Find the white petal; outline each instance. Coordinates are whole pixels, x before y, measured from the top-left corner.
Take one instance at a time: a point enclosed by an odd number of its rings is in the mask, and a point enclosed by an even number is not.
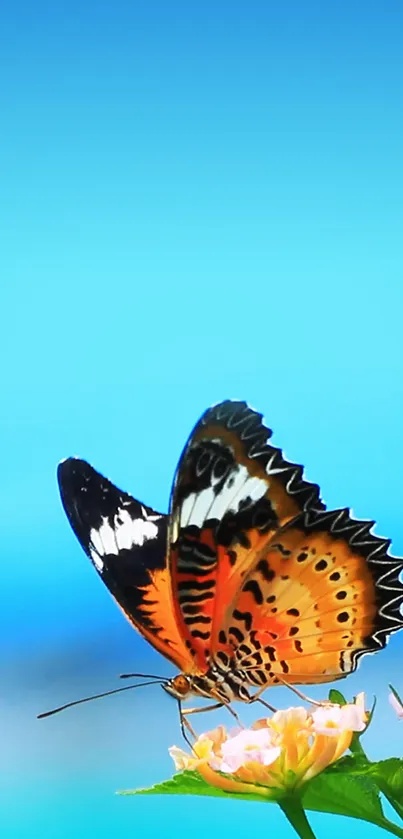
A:
[[[262,754],[263,758],[262,763],[266,766],[270,765],[275,762],[281,753],[281,747],[272,747],[269,749],[262,750]]]
[[[403,719],[403,706],[392,692],[390,692],[388,697],[389,699],[389,703],[396,713],[399,719]]]
[[[366,726],[366,721],[361,708],[358,705],[348,704],[341,707],[341,726],[343,730],[357,731],[359,732],[364,730]]]
[[[180,748],[176,746],[171,746],[168,751],[174,762],[175,768],[179,771],[187,768],[189,764],[189,755],[185,751]]]

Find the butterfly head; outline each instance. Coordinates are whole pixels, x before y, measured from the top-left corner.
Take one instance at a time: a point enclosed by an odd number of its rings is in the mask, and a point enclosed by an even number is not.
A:
[[[192,679],[184,674],[180,674],[165,682],[162,686],[165,691],[177,699],[184,699],[193,691]]]

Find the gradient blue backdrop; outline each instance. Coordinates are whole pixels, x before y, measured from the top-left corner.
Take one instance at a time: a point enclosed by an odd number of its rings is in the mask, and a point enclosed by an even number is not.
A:
[[[59,459],[77,453],[150,505],[166,511],[173,470],[185,439],[203,409],[222,398],[245,398],[264,413],[287,457],[307,465],[307,478],[320,482],[328,506],[351,505],[358,517],[376,517],[378,534],[392,536],[394,553],[403,554],[402,495],[402,186],[403,9],[399,0],[251,2],[164,0],[15,2],[0,11],[1,355],[1,560],[0,817],[8,839],[63,839],[171,835],[183,830],[196,839],[255,831],[292,836],[279,811],[251,804],[187,799],[120,799],[113,791],[159,781],[172,772],[166,748],[179,739],[175,704],[157,688],[103,700],[39,723],[36,713],[64,701],[114,686],[119,671],[145,668],[169,674],[173,670],[126,624],[73,537],[59,503],[54,470]],[[361,689],[380,698],[376,721],[366,739],[373,757],[402,754],[403,730],[387,706],[387,681],[402,689],[403,637],[394,636],[386,652],[366,660],[344,686],[349,695]],[[341,828],[371,838],[378,830],[322,816],[311,817],[319,836],[333,836]],[[290,694],[278,689],[275,704],[290,704]]]

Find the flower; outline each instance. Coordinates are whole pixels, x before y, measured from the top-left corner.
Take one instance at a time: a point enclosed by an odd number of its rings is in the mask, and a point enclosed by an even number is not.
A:
[[[403,719],[403,703],[400,697],[393,687],[389,684],[390,692],[388,698],[389,698],[389,702],[392,707],[396,713],[399,719]]]
[[[318,708],[312,713],[312,717],[314,724],[314,730],[319,734],[326,734],[329,736],[338,736],[344,731],[349,730],[361,732],[366,728],[366,715],[364,707],[364,694],[361,693],[357,696],[354,704],[347,704],[343,706],[337,705],[325,705]]]
[[[187,769],[191,770],[197,768],[201,762],[214,762],[214,757],[219,754],[221,746],[225,741],[227,737],[225,726],[220,726],[216,729],[201,735],[193,746],[193,756],[176,746],[172,746],[169,750],[170,755],[174,761],[176,769],[180,771]]]
[[[253,762],[265,766],[271,765],[279,755],[281,750],[279,746],[272,746],[273,735],[268,728],[264,729],[256,730],[244,729],[230,735],[226,741],[222,743],[221,754],[221,758],[217,757],[210,764],[213,768],[222,772],[231,773],[236,772],[242,765]]]
[[[200,773],[207,782],[224,790],[235,792],[252,792],[268,798],[278,799],[302,785],[340,758],[349,747],[355,731],[362,732],[367,725],[367,717],[364,707],[364,694],[359,694],[354,703],[342,706],[328,703],[309,712],[303,706],[275,712],[271,718],[257,720],[250,729],[235,729],[229,732],[222,726],[199,737],[193,747],[194,754],[190,755],[175,746],[169,750],[178,770],[193,769]]]

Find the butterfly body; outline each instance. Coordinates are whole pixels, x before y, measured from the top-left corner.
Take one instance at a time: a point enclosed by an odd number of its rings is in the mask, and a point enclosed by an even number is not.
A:
[[[280,683],[318,684],[343,678],[355,669],[361,655],[384,648],[389,634],[402,627],[403,586],[400,580],[403,561],[388,554],[389,541],[371,534],[372,522],[354,520],[347,509],[327,511],[320,497],[318,486],[303,479],[302,468],[285,460],[282,452],[269,443],[271,432],[263,425],[261,416],[244,403],[227,401],[208,410],[193,430],[180,459],[172,489],[169,516],[160,514],[118,489],[84,461],[70,458],[59,466],[58,477],[63,504],[73,530],[100,575],[128,619],[154,647],[179,668],[180,675],[168,680],[164,688],[179,700],[195,694],[227,704],[237,699],[248,703],[266,687]]]
[[[193,695],[205,698],[212,698],[224,705],[236,700],[247,702],[253,701],[253,697],[249,693],[244,684],[245,677],[242,671],[220,669],[219,667],[213,666],[206,673],[199,675],[191,675],[181,674],[167,681],[163,687],[169,694],[180,700],[185,699]]]

